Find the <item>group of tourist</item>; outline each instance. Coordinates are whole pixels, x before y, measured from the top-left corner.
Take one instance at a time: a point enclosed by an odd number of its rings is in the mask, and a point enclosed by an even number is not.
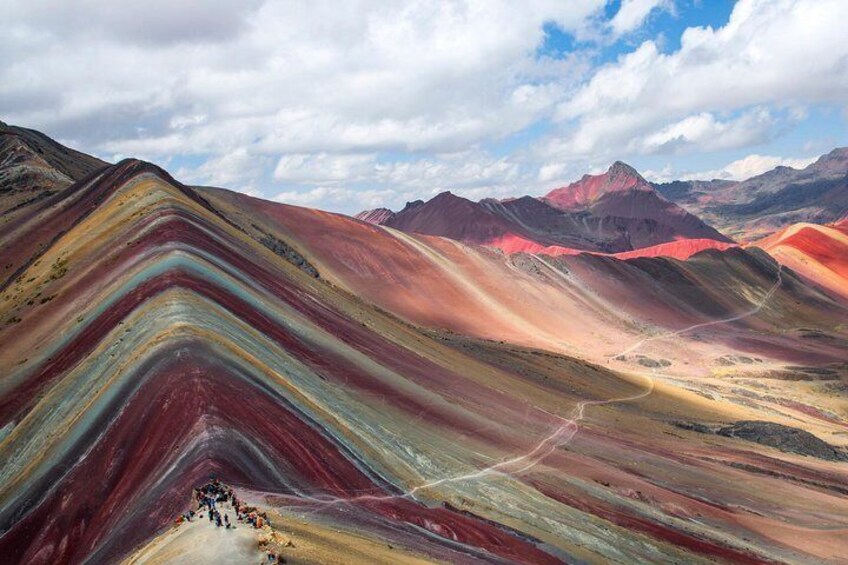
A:
[[[239,506],[239,502],[232,488],[222,484],[219,480],[215,479],[200,488],[194,489],[195,500],[198,502],[198,513],[208,512],[209,521],[215,523],[216,527],[223,527],[230,529],[236,527],[230,522],[228,513],[221,514],[217,504],[230,502],[232,508],[236,510],[239,521],[242,517],[238,511]]]
[[[209,521],[219,528],[232,529],[237,527],[231,520],[223,505],[228,504],[235,513],[237,522],[241,522],[249,525],[256,529],[260,529],[271,524],[267,514],[247,505],[237,497],[234,490],[217,479],[213,479],[199,488],[194,488],[194,498],[198,507],[183,513],[175,520],[178,524],[184,521],[193,522],[194,518],[208,516]],[[284,563],[283,558],[272,551],[267,551],[267,558],[269,563]]]

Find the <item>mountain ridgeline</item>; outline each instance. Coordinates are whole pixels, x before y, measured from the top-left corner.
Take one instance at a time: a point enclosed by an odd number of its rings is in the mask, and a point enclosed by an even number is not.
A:
[[[680,181],[658,184],[648,182],[634,168],[617,161],[603,174],[585,176],[572,184],[553,190],[541,197],[526,196],[506,200],[486,199],[476,202],[445,192],[428,201],[413,201],[397,213],[384,208],[360,212],[358,219],[412,233],[442,236],[473,244],[489,245],[510,252],[523,251],[553,254],[572,254],[582,251],[633,256],[641,248],[650,256],[658,251],[684,259],[694,250],[725,247],[733,241],[748,242],[798,222],[833,223],[848,215],[848,149],[837,149],[802,170],[780,167],[742,182],[721,180],[703,181]]]
[[[588,251],[606,253],[626,252],[684,239],[708,240],[728,244],[731,240],[661,195],[632,168],[617,161],[605,174],[587,175],[575,183],[552,191],[542,198],[525,197],[503,200],[485,199],[477,203],[445,191],[427,202],[414,201],[396,214],[384,209],[361,212],[356,218],[409,232],[447,237],[468,243],[494,246],[509,251],[538,251],[545,249],[550,252]]]
[[[720,180],[710,181],[679,181],[655,185],[659,192],[733,237],[745,241],[750,241],[796,223],[828,224],[836,222],[848,216],[848,148],[837,148],[801,170],[781,166],[760,175],[738,182]]]
[[[34,130],[13,126],[0,122],[0,194],[2,198],[0,205],[0,214],[28,204],[51,195],[93,172],[106,166],[105,162],[62,145],[43,134]]]

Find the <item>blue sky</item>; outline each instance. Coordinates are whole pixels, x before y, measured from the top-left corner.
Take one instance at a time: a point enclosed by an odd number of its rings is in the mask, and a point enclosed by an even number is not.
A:
[[[654,180],[681,178],[745,178],[780,164],[799,167],[834,147],[848,145],[848,47],[841,24],[848,18],[848,2],[837,0],[528,0],[519,7],[505,0],[311,2],[302,4],[267,0],[133,3],[95,0],[76,6],[58,0],[36,3],[11,0],[4,14],[6,33],[0,48],[0,120],[39,129],[72,145],[108,159],[136,156],[162,164],[184,182],[222,186],[267,198],[348,213],[380,205],[392,207],[448,189],[475,199],[542,193],[623,159]]]
[[[681,0],[677,2],[654,3],[656,7],[650,11],[639,27],[629,34],[603,42],[592,41],[588,38],[580,40],[574,34],[562,29],[553,21],[544,23],[545,38],[537,50],[537,54],[543,54],[555,57],[582,49],[599,48],[597,63],[611,63],[619,56],[633,50],[640,43],[645,40],[655,40],[661,43],[665,52],[672,52],[680,48],[680,37],[687,27],[720,27],[727,23],[735,2],[731,0],[719,0],[705,1]],[[621,0],[607,2],[603,9],[603,19],[610,22],[621,9]]]

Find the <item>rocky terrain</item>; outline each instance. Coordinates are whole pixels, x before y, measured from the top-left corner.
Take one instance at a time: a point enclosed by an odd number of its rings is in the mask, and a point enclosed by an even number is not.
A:
[[[8,125],[0,121],[0,194],[2,198],[0,214],[11,211],[16,207],[25,205],[35,200],[48,197],[107,164],[103,161],[68,148],[58,143],[37,131]]]
[[[802,170],[782,166],[744,181],[702,180],[649,183],[636,170],[622,162],[616,162],[602,175],[587,175],[567,186],[555,189],[540,198],[528,196],[500,201],[490,198],[475,202],[447,192],[426,201],[411,202],[398,212],[383,208],[363,211],[355,217],[364,221],[413,233],[442,236],[468,243],[495,247],[508,253],[525,252],[565,255],[587,252],[610,254],[626,253],[625,257],[639,256],[642,249],[654,248],[643,255],[654,256],[659,249],[667,256],[685,259],[698,250],[710,248],[724,249],[735,240],[748,243],[796,223],[826,224],[840,221],[848,215],[848,149],[839,147]]]

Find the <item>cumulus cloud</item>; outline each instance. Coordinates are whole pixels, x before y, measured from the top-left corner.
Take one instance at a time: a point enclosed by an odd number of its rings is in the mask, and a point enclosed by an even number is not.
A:
[[[189,183],[231,188],[246,192],[257,193],[259,180],[262,178],[264,169],[268,164],[268,157],[264,156],[251,154],[246,147],[239,147],[232,151],[218,156],[210,157],[197,167],[182,167],[177,170],[176,176]]]
[[[656,131],[635,139],[629,144],[628,149],[640,153],[679,153],[692,150],[705,151],[715,151],[749,146],[763,141],[768,138],[777,121],[766,108],[754,108],[733,119],[721,120],[709,112],[692,115],[667,125]]]
[[[688,28],[677,51],[664,53],[657,41],[647,41],[609,63],[598,66],[599,54],[623,37],[619,50],[659,11],[676,9],[673,0],[624,0],[612,18],[603,19],[608,0],[528,0],[519,9],[509,0],[428,2],[367,0],[351,3],[323,0],[304,2],[196,0],[134,3],[98,0],[28,2],[9,0],[4,4],[4,39],[0,44],[0,111],[5,121],[42,129],[68,143],[104,157],[127,154],[180,165],[176,175],[190,182],[287,195],[288,200],[348,211],[380,195],[389,204],[447,189],[466,195],[501,196],[542,191],[587,172],[605,169],[612,160],[664,155],[687,156],[716,151],[741,151],[770,141],[804,117],[808,106],[827,101],[843,107],[848,91],[848,46],[842,30],[848,4],[839,0],[739,0],[728,23],[720,28]],[[541,55],[551,27],[575,39],[577,45],[558,56]],[[512,139],[539,130],[519,143]]]
[[[682,175],[683,180],[709,180],[713,179],[736,180],[744,180],[761,174],[779,166],[790,167],[796,169],[802,169],[816,160],[818,156],[803,158],[788,158],[753,154],[734,161],[719,169]]]
[[[307,154],[286,155],[281,158],[274,172],[275,178],[286,183],[318,185],[306,190],[286,190],[276,195],[275,199],[290,203],[308,205],[323,201],[332,202],[334,209],[349,213],[359,212],[363,207],[387,207],[398,209],[411,200],[431,197],[445,190],[473,199],[509,196],[526,187],[524,182],[530,173],[508,158],[494,158],[482,151],[471,151],[402,161],[381,160],[376,154],[359,155]]]
[[[439,158],[422,159],[410,162],[383,163],[377,167],[377,177],[382,183],[438,190],[489,187],[493,185],[514,182],[520,177],[520,166],[506,158],[495,159],[482,152],[467,152]]]
[[[333,187],[322,186],[307,190],[283,191],[272,198],[277,201],[284,203],[310,207],[314,207],[318,204],[331,204],[336,208],[341,207],[351,209],[345,211],[357,211],[384,206],[386,201],[396,196],[395,192],[391,190],[358,190],[345,187]]]
[[[659,183],[670,182],[676,180],[722,180],[739,181],[748,179],[759,175],[781,166],[802,169],[817,160],[819,156],[793,158],[755,154],[751,154],[739,159],[735,160],[719,168],[692,172],[675,169],[670,163],[657,170],[649,169],[642,172],[643,176],[650,181]]]
[[[274,177],[279,180],[289,182],[309,182],[319,184],[345,182],[355,182],[369,176],[375,169],[374,155],[334,155],[323,152],[316,154],[288,154],[281,157],[274,172]]]
[[[740,0],[735,6],[727,24],[721,28],[691,27],[682,34],[680,50],[667,54],[662,52],[655,41],[647,41],[615,62],[600,69],[573,95],[558,105],[557,118],[563,125],[564,133],[549,144],[548,151],[587,154],[608,148],[621,149],[637,137],[649,140],[640,150],[653,151],[662,146],[662,141],[687,140],[687,133],[699,137],[699,130],[717,129],[716,134],[729,137],[728,141],[711,141],[704,149],[764,141],[762,135],[739,140],[740,128],[716,128],[717,115],[741,111],[756,118],[758,107],[769,106],[784,108],[825,102],[840,104],[848,92],[848,43],[838,22],[848,17],[848,4],[839,0]]]
[[[550,182],[558,178],[561,178],[567,170],[567,165],[563,163],[549,163],[542,165],[539,169],[538,180],[542,182]]]
[[[641,171],[642,176],[648,181],[658,183],[664,183],[671,182],[675,180],[681,180],[684,175],[674,169],[671,164],[667,164],[660,169],[648,169]]]
[[[663,9],[672,9],[673,3],[669,0],[622,0],[619,10],[609,23],[609,25],[614,35],[619,36],[630,32],[638,28],[642,25],[653,11]]]
[[[164,152],[222,152],[256,142],[266,152],[305,152],[367,150],[439,151],[465,149],[468,145],[514,132],[544,116],[562,95],[562,76],[579,69],[579,60],[537,60],[532,53],[544,38],[543,23],[552,22],[566,30],[576,30],[603,6],[605,0],[582,0],[565,5],[551,0],[536,0],[516,11],[510,2],[371,2],[343,3],[317,0],[309,3],[255,2],[246,4],[204,0],[182,3],[53,2],[38,6],[14,0],[8,15],[7,56],[0,68],[0,104],[12,110],[10,119],[80,137],[84,144],[110,151],[148,151],[158,143]],[[31,100],[28,109],[19,104],[31,91],[56,93],[56,99]]]

